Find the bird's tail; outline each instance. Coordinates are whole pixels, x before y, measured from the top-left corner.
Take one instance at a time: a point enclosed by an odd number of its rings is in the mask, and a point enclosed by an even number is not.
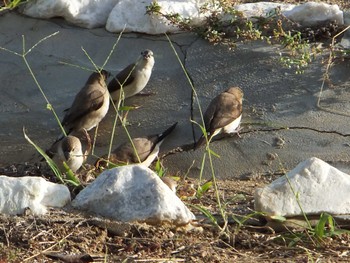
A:
[[[162,133],[158,135],[158,139],[157,141],[159,142],[163,140],[164,140],[164,138],[168,136],[175,128],[177,126],[178,122],[175,123],[170,127]]]
[[[203,133],[197,142],[194,147],[194,150],[196,150],[204,144],[208,143],[207,142],[206,138]],[[209,142],[210,142],[212,138],[215,134],[213,135],[212,133],[208,133],[207,135]]]

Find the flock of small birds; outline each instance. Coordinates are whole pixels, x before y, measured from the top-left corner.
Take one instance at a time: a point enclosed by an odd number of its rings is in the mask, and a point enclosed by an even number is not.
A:
[[[97,126],[106,115],[110,105],[110,97],[114,103],[119,103],[120,101],[140,93],[145,87],[150,79],[155,61],[152,50],[143,50],[135,63],[129,65],[115,76],[107,85],[107,80],[110,75],[107,71],[103,70],[91,74],[84,86],[77,94],[70,108],[67,109],[61,123],[66,132],[66,135],[61,135],[46,152],[54,161],[62,172],[66,172],[65,163],[74,173],[83,165],[91,151],[91,142],[89,134],[87,132]],[[196,149],[220,133],[227,134],[239,132],[242,113],[242,109],[243,91],[238,87],[230,87],[212,100],[204,114],[204,122],[207,136],[202,135],[199,139],[195,146]],[[122,144],[112,151],[109,157],[106,155],[99,159],[95,164],[96,168],[105,167],[109,164],[122,165],[140,163],[148,167],[158,156],[160,146],[163,140],[176,128],[177,122],[163,132],[159,134],[136,138]],[[90,146],[83,153],[82,138],[88,141]]]

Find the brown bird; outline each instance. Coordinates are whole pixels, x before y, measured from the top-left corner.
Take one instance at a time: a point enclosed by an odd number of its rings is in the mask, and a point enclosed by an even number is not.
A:
[[[215,136],[221,133],[229,134],[230,133],[238,133],[241,119],[242,115],[242,110],[243,94],[242,90],[238,87],[231,87],[214,98],[209,105],[204,115],[204,121],[205,127],[209,141]],[[195,149],[201,146],[206,140],[204,135],[202,135],[196,144]]]
[[[139,163],[148,167],[155,159],[158,155],[160,146],[164,139],[173,131],[177,124],[177,122],[161,134],[152,135],[144,137],[136,138],[132,139],[132,143],[129,141],[122,144],[113,151],[110,156],[109,160],[106,160],[108,156],[104,156],[96,162],[95,167],[107,167],[107,161],[113,164],[121,165],[134,164]],[[133,147],[134,144],[136,151],[136,153]]]
[[[76,96],[70,108],[66,110],[66,113],[62,121],[62,126],[66,129],[67,135],[73,131],[79,131],[84,129],[88,131],[98,125],[98,124],[105,116],[108,110],[109,106],[109,94],[105,82],[109,74],[107,71],[103,70],[100,72],[95,72],[91,74],[85,85],[79,92]]]
[[[176,193],[177,182],[173,179],[172,178],[167,176],[163,176],[162,178],[161,176],[161,180],[175,193]]]
[[[91,140],[89,134],[84,130],[81,132],[74,132],[67,136],[57,141],[52,145],[50,149],[46,151],[49,156],[56,164],[62,173],[67,171],[65,167],[64,168],[63,162],[65,162],[72,172],[76,172],[82,165],[86,161],[87,157],[91,150]],[[87,143],[85,150],[82,144],[83,141],[86,145]]]
[[[150,78],[155,61],[154,60],[153,52],[147,49],[141,52],[141,56],[137,60],[135,63],[129,65],[119,73],[110,81],[108,85],[108,89],[112,97],[115,102],[132,96],[140,92],[144,89],[148,82]],[[124,92],[121,95],[121,90]]]
[[[51,252],[43,252],[43,254],[47,257],[51,259],[58,260],[65,263],[84,263],[95,262],[97,259],[100,263],[101,262],[103,261],[103,257],[97,256],[91,256],[88,254],[73,254],[69,255],[61,253]]]

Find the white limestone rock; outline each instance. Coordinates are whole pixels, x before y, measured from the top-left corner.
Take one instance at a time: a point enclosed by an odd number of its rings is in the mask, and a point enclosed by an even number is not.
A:
[[[48,207],[63,207],[69,202],[71,198],[69,190],[66,186],[46,181],[44,178],[38,177],[32,177],[28,176],[24,177],[14,177],[0,176],[0,213],[4,214],[13,215],[22,214],[26,208],[29,208],[33,214],[38,215],[46,213]]]
[[[257,3],[249,3],[237,5],[235,7],[236,10],[242,12],[243,16],[247,18],[251,18],[255,16],[261,16],[265,17],[276,8],[280,7],[282,14],[291,20],[298,23],[303,26],[313,26],[328,20],[336,20],[340,25],[344,25],[343,12],[340,10],[338,5],[330,5],[325,3],[317,2],[309,2],[299,5],[278,3],[264,2],[259,2]]]
[[[301,163],[286,175],[289,179],[292,186],[297,194],[303,210],[307,214],[319,214],[323,212],[327,212],[331,214],[350,214],[350,175],[346,174],[331,166],[325,162],[315,157],[313,157]],[[297,203],[297,201],[285,176],[282,176],[267,186],[263,188],[256,189],[255,194],[255,210],[265,212],[270,215],[289,216],[296,216],[302,214],[301,210]]]
[[[242,13],[243,16],[247,18],[258,17],[260,16],[265,17],[270,13],[274,11],[277,7],[281,7],[281,12],[284,12],[292,9],[296,6],[293,4],[276,3],[272,2],[259,2],[255,3],[248,3],[236,5],[234,8],[238,11]]]
[[[195,218],[193,214],[159,177],[150,169],[141,165],[128,165],[105,171],[96,178],[90,185],[80,192],[72,202],[73,207],[100,215],[101,216],[121,221],[128,222],[138,221],[145,222],[152,224],[158,224],[165,221],[177,225],[183,225],[188,223]]]
[[[118,0],[32,0],[25,5],[21,11],[26,15],[37,18],[43,18],[62,17],[68,21],[72,23],[81,27],[88,28],[94,28],[104,26],[111,11]]]
[[[334,4],[335,5],[330,5],[325,3],[319,2],[309,2],[296,6],[292,9],[283,13],[285,16],[293,21],[298,23],[304,26],[313,26],[321,23],[328,20],[335,20],[340,25],[344,25],[343,11],[340,10],[338,5]]]
[[[110,14],[106,25],[106,29],[111,32],[121,32],[125,28],[125,32],[139,32],[149,34],[162,34],[167,32],[172,33],[178,32],[181,30],[173,25],[169,25],[166,20],[158,17],[152,17],[146,14],[146,6],[149,6],[153,0],[147,0],[143,1],[135,0],[120,0],[115,6]],[[201,22],[203,18],[199,14],[199,8],[209,0],[158,0],[157,2],[161,8],[161,12],[165,14],[174,13],[179,13],[182,17],[193,19],[193,23],[197,24]]]

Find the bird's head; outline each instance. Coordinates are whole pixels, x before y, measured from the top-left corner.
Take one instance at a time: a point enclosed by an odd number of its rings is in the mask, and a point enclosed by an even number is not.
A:
[[[237,100],[241,101],[243,100],[243,96],[244,94],[242,90],[238,87],[230,87],[230,88],[226,90],[226,92],[234,95],[237,99]]]
[[[62,150],[64,154],[65,159],[68,160],[72,157],[75,156],[82,155],[82,146],[80,141],[77,137],[69,135],[63,139],[62,144]]]
[[[142,66],[144,66],[152,68],[155,62],[154,59],[153,52],[151,50],[147,49],[143,51],[142,51],[140,56],[139,61]]]
[[[90,75],[88,81],[87,79],[86,85],[95,83],[99,82],[100,83],[105,82],[110,75],[111,75],[108,71],[104,70],[99,71],[101,72],[94,72]]]
[[[141,54],[144,59],[148,59],[153,58],[153,52],[151,50],[147,49],[143,51],[142,50]]]

